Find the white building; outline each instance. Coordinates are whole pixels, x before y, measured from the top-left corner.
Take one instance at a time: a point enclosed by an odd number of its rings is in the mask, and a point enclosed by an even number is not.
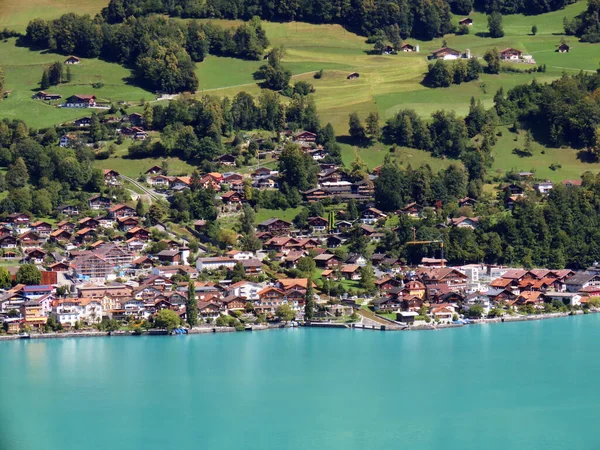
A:
[[[233,268],[238,261],[232,258],[224,257],[210,257],[206,258],[199,258],[196,262],[196,267],[198,271],[210,271],[217,270],[221,268],[226,268],[228,269]]]

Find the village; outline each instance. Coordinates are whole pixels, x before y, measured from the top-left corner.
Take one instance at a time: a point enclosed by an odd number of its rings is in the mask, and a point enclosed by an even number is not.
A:
[[[59,207],[57,222],[38,220],[25,213],[12,213],[0,227],[0,260],[13,279],[0,296],[0,317],[3,333],[13,334],[92,329],[149,330],[162,310],[174,311],[182,325],[186,323],[190,294],[194,297],[201,329],[223,327],[245,329],[254,325],[295,323],[383,329],[408,329],[460,325],[475,321],[594,310],[600,291],[600,267],[593,266],[583,271],[516,268],[482,264],[448,267],[444,254],[444,242],[411,240],[408,244],[432,246],[435,252],[412,265],[387,253],[375,252],[352,253],[346,250],[349,240],[361,236],[372,244],[381,241],[391,216],[404,216],[416,222],[436,207],[425,207],[413,202],[390,215],[373,207],[373,179],[377,178],[378,168],[361,182],[348,181],[348,175],[333,164],[322,164],[318,176],[318,187],[302,193],[306,205],[320,201],[355,202],[360,205],[358,217],[350,220],[344,210],[307,218],[301,226],[276,217],[257,223],[253,230],[261,248],[255,251],[242,250],[238,243],[221,250],[205,242],[206,220],[196,220],[185,235],[175,235],[162,225],[148,226],[132,204],[117,203],[107,194],[89,196],[86,209],[69,204]],[[221,214],[241,213],[248,185],[264,190],[278,190],[278,171],[260,167],[250,174],[210,172],[193,181],[191,176],[168,176],[162,167],[154,166],[146,171],[146,190],[165,197],[192,188],[193,182],[215,193]],[[524,172],[517,175],[522,181],[505,185],[502,193],[507,210],[528,195],[548,195],[553,183],[526,183],[533,174]],[[478,216],[452,217],[438,226],[477,229]],[[314,133],[298,132],[289,137],[310,151],[316,148]],[[120,185],[124,180],[116,170],[104,170],[106,188]],[[40,276],[28,277],[40,282],[19,282],[24,267]],[[476,200],[466,197],[457,202],[460,208],[474,207]],[[565,180],[564,185],[577,190],[581,180]],[[220,156],[221,167],[233,168],[234,162]]]

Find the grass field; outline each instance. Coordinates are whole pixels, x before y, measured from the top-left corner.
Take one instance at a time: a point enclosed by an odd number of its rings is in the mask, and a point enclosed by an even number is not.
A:
[[[0,0],[0,29],[6,27],[10,29],[14,29],[20,32],[24,32],[29,21],[34,18],[53,19],[58,17],[63,14],[71,12],[75,12],[79,14],[88,14],[92,16],[99,12],[104,7],[108,4],[108,0],[86,0],[82,1],[78,0]]]
[[[0,63],[5,73],[5,88],[12,92],[8,98],[0,102],[0,117],[25,120],[30,126],[41,128],[72,120],[90,113],[90,111],[55,107],[31,98],[38,90],[42,74],[45,67],[55,61],[63,61],[65,56],[39,51],[32,51],[24,47],[16,46],[16,39],[9,39],[0,43]],[[129,70],[119,65],[96,59],[82,59],[81,64],[71,66],[73,78],[71,82],[48,88],[47,92],[60,94],[65,98],[74,94],[95,94],[100,101],[130,101],[151,100],[156,97],[147,91],[130,84],[127,80],[131,75]],[[91,86],[95,83],[103,83],[103,87],[96,89]]]
[[[354,111],[364,118],[370,111],[378,111],[384,121],[403,108],[411,108],[426,117],[438,109],[454,110],[460,115],[466,115],[471,96],[481,99],[487,107],[491,106],[493,96],[499,87],[506,89],[532,80],[547,81],[557,78],[564,72],[594,71],[599,64],[600,45],[580,43],[570,37],[571,53],[559,54],[555,50],[561,39],[563,17],[572,18],[586,8],[586,2],[581,0],[563,10],[537,16],[512,15],[503,17],[505,37],[498,39],[486,38],[487,20],[485,14],[473,13],[474,22],[469,35],[445,37],[448,46],[463,51],[469,48],[473,55],[481,56],[489,48],[513,47],[533,55],[538,64],[547,64],[547,73],[483,75],[479,81],[442,89],[430,89],[421,84],[428,63],[426,56],[442,45],[443,39],[424,42],[408,39],[409,43],[420,45],[420,54],[374,55],[369,53],[372,48],[363,37],[352,34],[339,25],[315,25],[303,23],[263,23],[272,46],[285,47],[284,65],[292,71],[295,80],[305,79],[313,83],[316,89],[314,96],[323,123],[332,122],[338,135],[346,135],[348,114]],[[62,57],[15,46],[15,39],[0,43],[0,63],[6,72],[6,87],[13,92],[8,99],[0,103],[0,117],[21,118],[37,128],[74,119],[89,112],[53,108],[30,98],[37,87],[44,66]],[[121,66],[97,60],[84,60],[80,66],[73,67],[74,79],[72,83],[48,90],[65,96],[77,93],[93,93],[103,100],[136,102],[142,99],[152,99],[153,95],[126,82],[130,72]],[[535,169],[539,176],[554,179],[576,176],[584,170],[600,170],[600,165],[581,163],[575,150],[555,149],[538,149],[532,158],[521,158],[511,153],[516,144],[506,131],[494,150],[494,171]],[[210,56],[196,70],[200,84],[198,95],[207,94],[232,97],[241,90],[256,94],[261,91],[252,76],[263,61],[248,61]],[[0,13],[0,27],[7,26],[22,31],[32,17],[52,18],[66,12],[97,13],[108,1],[93,0],[83,3],[72,0],[34,0],[23,2],[4,0]],[[359,155],[370,168],[380,165],[389,149],[380,144],[367,148],[358,148],[343,144],[343,159],[346,164]],[[395,156],[401,163],[416,166],[426,162],[437,169],[449,163],[445,160],[433,158],[427,153],[411,149],[400,149]],[[141,173],[140,163],[118,157],[96,163],[101,167],[110,166],[132,176]],[[172,166],[182,170],[188,169],[187,164],[172,160]],[[347,73],[360,72],[360,79],[346,80]],[[223,26],[239,25],[239,21],[219,20]],[[324,69],[324,76],[318,80],[313,79],[313,72]],[[90,85],[95,82],[104,82],[104,87],[96,90]],[[554,171],[548,168],[551,163],[561,164],[562,168]],[[536,36],[529,35],[533,24],[539,29]],[[142,164],[149,166],[156,162],[148,160]]]

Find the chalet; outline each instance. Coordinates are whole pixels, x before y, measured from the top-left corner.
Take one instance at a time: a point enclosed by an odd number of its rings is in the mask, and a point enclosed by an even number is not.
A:
[[[88,228],[84,228],[79,230],[76,232],[76,241],[80,243],[93,241],[96,237],[96,235],[95,230]]]
[[[375,208],[369,208],[361,213],[360,219],[362,223],[366,224],[371,225],[375,224],[378,220],[387,218],[387,215],[381,211]]]
[[[432,309],[431,314],[435,319],[442,321],[450,322],[455,312],[454,313],[454,308],[453,308],[449,306],[441,306]]]
[[[80,64],[81,61],[80,58],[79,58],[75,56],[69,56],[64,62],[64,64],[69,65],[75,65]]]
[[[275,287],[269,286],[258,292],[258,295],[260,303],[260,309],[265,310],[269,310],[273,313],[277,307],[287,302],[286,296],[284,291]]]
[[[138,227],[139,223],[138,219],[135,217],[128,216],[124,217],[121,217],[117,219],[117,223],[120,230],[122,231],[129,232],[134,229]],[[134,236],[132,234],[128,233],[128,237]]]
[[[127,120],[133,125],[131,126],[138,127],[144,125],[144,120],[142,114],[138,113],[133,113],[128,115]]]
[[[220,314],[220,307],[217,303],[211,302],[207,302],[199,301],[198,304],[198,313],[203,319],[208,320],[212,320],[218,318]]]
[[[473,207],[476,205],[477,201],[477,200],[474,199],[469,197],[463,197],[465,198],[461,198],[458,202],[458,206],[461,207],[467,207],[465,206]]]
[[[132,228],[127,231],[127,237],[130,238],[134,238],[143,242],[149,241],[148,240],[150,236],[150,232],[147,229],[137,226],[133,228]]]
[[[447,47],[443,47],[433,52],[429,59],[433,59],[452,60],[460,59],[462,56],[462,52]]]
[[[289,232],[291,228],[292,224],[289,222],[282,219],[276,218],[271,218],[258,224],[257,227],[258,231],[267,232],[274,234],[284,234]]]
[[[52,272],[67,272],[70,270],[70,266],[67,263],[63,262],[57,262],[50,265],[49,265],[47,269]]]
[[[419,217],[422,212],[424,208],[420,205],[414,202],[412,202],[407,205],[400,210],[400,214],[409,215],[407,216],[415,217]]]
[[[69,97],[65,101],[64,107],[71,108],[79,108],[96,107],[96,95],[74,95]]]
[[[572,180],[563,180],[562,183],[565,187],[569,188],[580,187],[582,186],[582,180],[580,179],[574,179]]]
[[[479,219],[478,217],[474,217],[470,218],[463,216],[460,217],[448,219],[448,225],[459,228],[468,228],[473,229],[477,228]]]
[[[125,136],[134,140],[143,140],[147,139],[149,135],[143,128],[139,127],[125,127],[120,130],[120,133],[124,136]]]
[[[62,205],[57,208],[59,212],[65,215],[70,216],[75,216],[79,215],[79,208],[75,205]]]
[[[232,191],[229,191],[221,195],[222,200],[224,204],[239,203],[241,203],[244,199],[244,197],[242,193],[240,193]]]
[[[59,242],[62,241],[70,241],[72,237],[72,235],[71,231],[64,229],[58,229],[54,231],[49,236],[51,240]]]
[[[387,291],[393,288],[398,287],[399,283],[398,281],[393,278],[389,276],[385,276],[375,281],[375,284],[378,289],[383,291]]]
[[[401,50],[404,52],[419,52],[419,47],[418,45],[414,46],[410,44],[406,43],[402,45]]]
[[[259,259],[253,258],[251,259],[244,259],[240,261],[243,267],[246,274],[257,274],[262,273],[262,263]]]
[[[77,136],[74,134],[65,134],[60,137],[59,142],[59,146],[65,148],[69,148],[74,146],[78,140]]]
[[[136,210],[126,205],[121,204],[117,204],[112,206],[109,210],[108,215],[110,217],[116,219],[129,216],[136,216]]]
[[[310,227],[313,232],[324,232],[327,230],[328,224],[328,220],[322,217],[318,216],[316,217],[309,217],[307,221],[308,226]]]
[[[36,233],[32,231],[29,231],[19,235],[18,239],[20,244],[22,248],[40,247],[40,236]]]
[[[13,213],[8,216],[8,222],[15,227],[22,227],[29,226],[30,222],[30,216],[24,213]]]
[[[43,263],[46,256],[46,252],[38,248],[30,248],[25,251],[25,256],[23,259],[25,262],[39,265]]]
[[[110,208],[111,204],[111,199],[108,197],[104,196],[100,194],[101,195],[96,195],[88,199],[88,207],[93,210],[108,209]]]
[[[82,229],[83,228],[88,228],[94,230],[100,226],[100,222],[96,219],[87,217],[78,221],[78,228]]]
[[[224,166],[235,166],[236,162],[236,158],[234,155],[228,154],[224,154],[215,158],[214,162]]]
[[[104,184],[110,186],[116,186],[120,185],[120,175],[117,171],[110,169],[105,169],[104,172]]]
[[[545,298],[544,294],[538,291],[525,291],[520,294],[517,298],[515,303],[518,305],[525,305],[530,304],[537,308],[542,308],[545,302]]]
[[[253,179],[254,179],[271,176],[273,172],[271,169],[264,167],[255,170],[251,175]]]
[[[340,271],[343,277],[348,280],[360,280],[361,278],[360,266],[355,264],[348,264],[341,267]]]
[[[337,236],[329,236],[327,239],[327,244],[326,244],[328,248],[338,248],[344,242],[343,239]]]
[[[174,181],[174,177],[171,177],[159,174],[160,175],[155,175],[148,178],[147,180],[148,184],[154,187],[163,188],[168,188],[173,181]]]
[[[33,95],[32,98],[41,100],[46,101],[58,100],[58,99],[62,98],[62,96],[58,94],[50,94],[43,91],[40,91]]]
[[[473,24],[473,19],[472,19],[469,17],[465,18],[464,18],[458,21],[459,25],[461,25],[472,26]]]
[[[30,228],[33,232],[37,233],[40,237],[45,238],[49,236],[52,230],[52,226],[50,223],[43,221],[37,221],[32,224]]]
[[[401,311],[402,307],[402,302],[400,299],[396,299],[388,297],[381,297],[373,300],[372,303],[375,311],[378,312],[384,311],[395,312]]]
[[[517,61],[521,60],[522,56],[522,52],[513,48],[506,48],[500,52],[500,58],[504,61]]]
[[[309,143],[311,142],[315,142],[317,138],[317,134],[307,131],[299,131],[293,135],[293,141],[296,142],[305,142]]]
[[[554,183],[551,183],[553,182],[547,180],[547,181],[534,184],[534,189],[535,189],[541,194],[546,195],[550,193],[550,192],[554,187]]]
[[[519,196],[524,195],[524,188],[518,185],[514,184],[510,184],[504,187],[503,186],[503,191],[508,194],[512,196]]]
[[[356,79],[360,77],[360,74],[358,72],[354,72],[347,75],[347,79],[350,80]]]
[[[181,253],[178,251],[168,250],[164,250],[155,255],[162,264],[179,265],[181,258]]]
[[[570,50],[570,46],[564,42],[560,44],[557,49],[557,52],[562,53],[568,53]]]
[[[275,236],[265,241],[264,247],[269,250],[273,250],[277,252],[281,252],[284,248],[289,246],[290,244],[298,242],[296,240],[288,236]]]
[[[226,310],[227,311],[243,310],[246,304],[246,300],[238,296],[232,295],[226,297],[221,300],[221,302]]]
[[[202,232],[205,228],[207,224],[206,220],[200,219],[198,220],[196,220],[193,225],[196,232]]]
[[[314,257],[314,260],[317,266],[321,268],[330,268],[335,267],[340,264],[340,261],[335,255],[327,253],[323,253]]]
[[[162,169],[160,166],[156,165],[153,166],[144,173],[147,175],[156,175],[161,174],[163,170]]]
[[[170,189],[177,191],[181,191],[189,188],[191,183],[191,177],[183,176],[179,176],[181,177],[175,177],[171,179],[170,185]],[[202,186],[206,188],[205,189],[209,187],[208,185],[204,185]],[[216,188],[212,185],[213,189],[218,189],[218,187]],[[202,184],[202,179],[201,182]]]
[[[78,127],[86,127],[91,125],[92,119],[91,117],[87,116],[85,117],[84,117],[77,119],[73,122],[73,126]]]
[[[574,275],[566,280],[565,284],[567,292],[578,292],[584,288],[600,286],[600,275],[582,272],[579,272]]]

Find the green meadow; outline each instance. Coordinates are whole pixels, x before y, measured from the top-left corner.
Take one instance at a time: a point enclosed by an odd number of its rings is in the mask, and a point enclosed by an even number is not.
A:
[[[468,35],[458,36],[452,35],[426,42],[409,39],[405,42],[420,46],[420,53],[401,53],[397,55],[374,55],[363,37],[354,34],[337,25],[315,25],[303,23],[263,23],[272,47],[281,46],[285,48],[284,65],[292,71],[294,80],[308,80],[317,88],[314,97],[323,123],[331,122],[339,136],[347,135],[348,113],[357,112],[363,119],[369,112],[378,111],[383,122],[404,107],[413,109],[425,117],[438,109],[454,110],[459,115],[466,115],[470,97],[478,98],[488,107],[492,106],[494,93],[502,86],[505,90],[534,79],[544,82],[560,77],[564,72],[595,71],[600,61],[600,44],[583,44],[572,38],[566,38],[572,49],[563,55],[555,51],[562,38],[564,17],[572,18],[585,9],[586,1],[580,1],[562,10],[537,16],[512,15],[503,17],[505,37],[498,39],[487,38],[487,17],[482,13],[472,13],[474,23]],[[56,108],[31,99],[37,88],[44,66],[65,57],[15,46],[14,38],[0,43],[0,63],[6,74],[6,88],[11,91],[10,97],[0,103],[0,117],[19,118],[38,128],[75,119],[90,112]],[[430,89],[421,84],[428,65],[427,55],[443,45],[445,39],[448,46],[463,51],[469,49],[473,55],[482,56],[487,49],[513,47],[532,55],[536,62],[547,66],[547,72],[531,74],[503,73],[499,75],[482,75],[478,81],[442,89]],[[91,58],[72,68],[74,78],[72,82],[47,90],[66,96],[73,94],[95,94],[99,99],[112,102],[124,101],[132,103],[153,99],[154,95],[127,82],[130,71],[118,65]],[[600,165],[581,163],[575,150],[542,148],[539,144],[533,157],[521,158],[511,152],[517,144],[512,133],[505,129],[494,150],[494,171],[535,169],[538,176],[552,179],[573,178],[585,170],[600,170]],[[200,84],[197,95],[233,96],[243,90],[258,96],[260,89],[252,75],[263,62],[210,56],[196,68]],[[39,16],[48,19],[69,11],[94,14],[107,2],[96,0],[82,4],[69,0],[36,0],[25,2],[3,0],[9,4],[0,11],[0,27],[9,26],[23,31],[29,19]],[[390,149],[378,143],[365,149],[343,144],[343,160],[347,164],[358,156],[371,168],[381,164]],[[417,150],[399,148],[394,155],[401,163],[416,166],[427,163],[437,168],[446,166],[450,161],[431,157],[428,153]],[[139,175],[142,166],[125,159],[118,153],[116,157],[97,163],[104,168],[108,165],[131,175]],[[216,20],[223,26],[236,26],[240,21]],[[346,78],[350,72],[358,72],[360,77],[351,81]],[[318,70],[324,70],[323,78],[317,80],[312,76]],[[536,36],[530,34],[532,24],[539,28]],[[101,82],[104,86],[94,90],[92,84]],[[563,167],[552,170],[548,167],[554,163]],[[187,169],[185,164],[178,168]],[[148,167],[155,163],[148,161]]]

